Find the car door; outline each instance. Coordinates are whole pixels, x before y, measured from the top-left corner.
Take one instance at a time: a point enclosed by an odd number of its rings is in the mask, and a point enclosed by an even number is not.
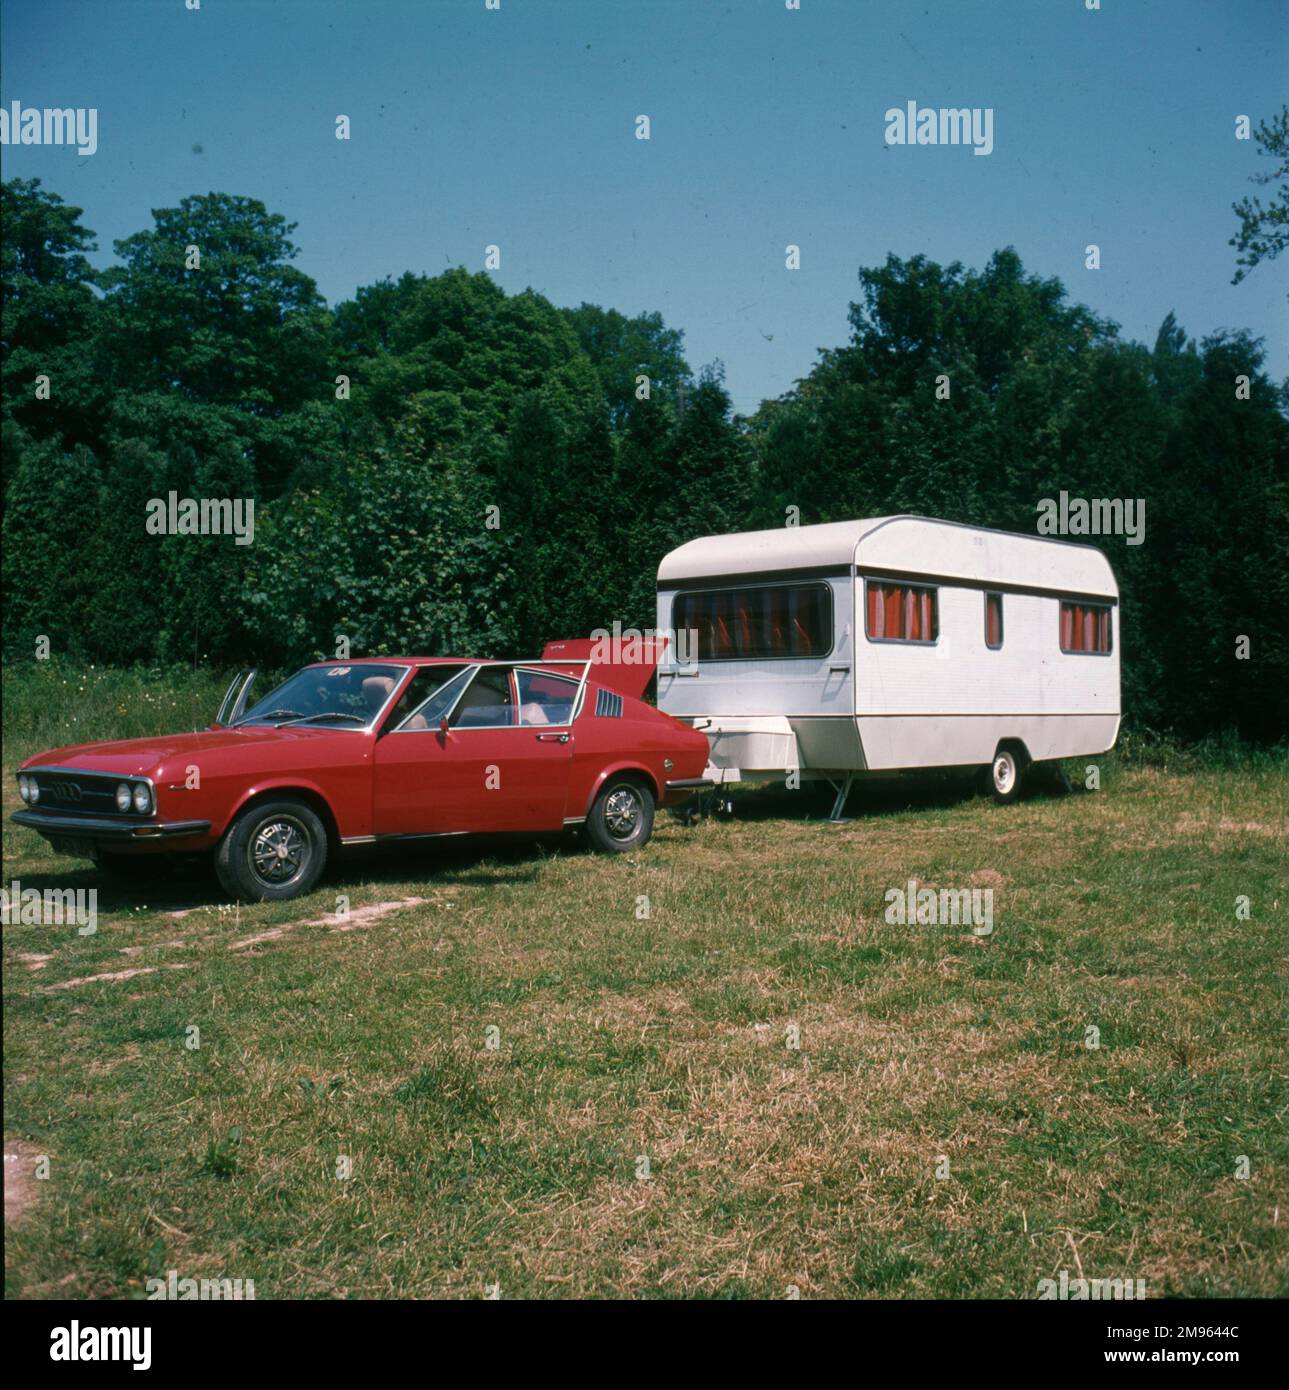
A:
[[[374,819],[376,834],[420,834],[557,830],[563,826],[572,753],[572,700],[540,699],[508,664],[487,663],[464,678],[449,711],[426,706],[433,716],[422,729],[407,726],[416,716],[378,740],[375,756]],[[440,718],[448,721],[446,732],[439,725]]]

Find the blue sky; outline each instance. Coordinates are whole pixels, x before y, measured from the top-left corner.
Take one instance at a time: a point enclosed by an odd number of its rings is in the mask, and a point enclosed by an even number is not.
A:
[[[1015,244],[1028,270],[1061,278],[1072,295],[1149,343],[1170,308],[1192,335],[1242,326],[1266,338],[1273,373],[1289,373],[1285,299],[1289,262],[1263,267],[1234,287],[1233,203],[1261,162],[1234,134],[1236,115],[1269,116],[1289,95],[1289,8],[1279,0],[1107,0],[1093,13],[1079,0],[802,0],[799,12],[772,0],[504,0],[494,13],[480,0],[207,0],[193,13],[179,0],[6,0],[0,19],[0,97],[6,105],[98,107],[99,152],[85,159],[70,148],[6,146],[3,177],[33,177],[83,209],[108,263],[112,241],[150,223],[150,209],[211,189],[257,197],[298,224],[299,263],[333,303],[383,275],[482,266],[487,243],[501,246],[500,284],[512,292],[531,285],[560,305],[590,301],[631,313],[655,309],[683,332],[692,365],[722,358],[736,407],[747,412],[809,371],[817,349],[843,343],[858,270],[893,252],[981,266],[996,247]],[[922,106],[993,107],[995,151],[985,158],[964,147],[887,147],[884,111],[912,100]],[[1083,268],[1087,243],[1101,246],[1102,270]],[[786,244],[801,246],[801,270],[784,269]],[[352,139],[334,139],[338,113],[351,117]],[[635,117],[649,115],[652,139],[635,139]]]

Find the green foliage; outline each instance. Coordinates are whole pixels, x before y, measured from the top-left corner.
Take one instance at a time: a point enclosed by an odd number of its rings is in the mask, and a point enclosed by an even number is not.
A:
[[[513,581],[497,534],[486,529],[482,482],[463,457],[439,454],[428,457],[396,448],[335,477],[328,486],[283,499],[265,509],[240,597],[252,630],[271,635],[276,649],[304,660],[334,656],[336,638],[346,635],[355,654],[439,654],[487,652],[507,645],[506,600]]]
[[[43,634],[58,655],[83,661],[286,665],[332,655],[342,634],[355,654],[528,654],[551,638],[654,623],[654,572],[665,551],[697,535],[784,524],[791,508],[803,523],[908,511],[1032,533],[1039,499],[1058,495],[1146,498],[1147,544],[1101,538],[1122,585],[1125,709],[1130,728],[1195,737],[1225,729],[1274,740],[1289,666],[1289,429],[1259,343],[1238,332],[1193,342],[1169,313],[1151,350],[1068,298],[1060,282],[1028,275],[1010,247],[978,271],[917,256],[861,270],[849,341],[826,352],[794,390],[735,420],[719,363],[692,373],[679,334],[653,312],[632,317],[591,304],[560,310],[532,290],[509,296],[488,276],[463,270],[379,280],[330,312],[295,261],[294,228],[255,199],[214,193],[186,198],[116,245],[119,265],[98,275],[85,259],[95,240],[74,209],[30,180],[3,185],[5,653],[28,658]],[[173,491],[181,497],[253,499],[256,537],[147,535],[145,507]],[[36,374],[51,376],[50,400],[35,399]],[[1250,637],[1251,660],[1237,660],[1236,635]],[[1258,136],[1274,150],[1277,123]]]
[[[1274,186],[1274,196],[1269,205],[1264,205],[1260,198],[1247,196],[1234,205],[1233,209],[1240,221],[1239,231],[1228,243],[1237,249],[1237,270],[1232,283],[1239,283],[1262,261],[1275,260],[1289,245],[1289,106],[1284,106],[1270,121],[1262,120],[1253,135],[1258,155],[1275,161],[1275,167],[1249,176],[1252,182],[1262,186]]]
[[[75,444],[88,442],[103,392],[93,378],[91,354],[85,349],[98,327],[98,303],[93,289],[96,277],[84,252],[95,250],[94,234],[80,224],[81,209],[68,206],[57,195],[42,191],[39,178],[0,183],[0,290],[4,295],[0,319],[0,416],[7,426],[16,422],[47,437]],[[49,400],[36,400],[36,375],[49,377]]]
[[[237,1175],[239,1167],[238,1153],[241,1142],[241,1131],[239,1127],[233,1127],[223,1136],[209,1140],[205,1157],[204,1170],[213,1176],[222,1180],[228,1180]]]
[[[1115,326],[1067,303],[1060,282],[1025,276],[1014,250],[997,253],[982,273],[891,257],[881,269],[861,271],[862,302],[851,307],[852,343],[823,355],[815,370],[786,398],[765,404],[749,424],[761,467],[762,524],[782,524],[784,506],[798,505],[803,523],[908,511],[1032,533],[1039,499],[1058,496],[1145,498],[1146,541],[1137,547],[1114,537],[1094,538],[1114,565],[1122,594],[1123,706],[1131,726],[1195,736],[1226,727],[1266,740],[1284,732],[1281,696],[1289,670],[1286,626],[1289,444],[1282,394],[1264,373],[1262,345],[1244,334],[1216,335],[1196,346],[1168,314],[1152,352],[1118,339]],[[1240,634],[1251,638],[1251,660],[1236,656]],[[937,378],[948,378],[949,398],[936,399]],[[1250,380],[1248,400],[1236,397],[1240,377]]]
[[[638,378],[647,377],[648,398],[676,399],[681,388],[692,384],[692,373],[682,353],[683,333],[667,327],[659,313],[644,313],[630,319],[615,310],[586,303],[561,311],[576,333],[580,345],[595,367],[614,428],[622,426],[644,388]]]
[[[56,655],[47,660],[7,661],[2,668],[5,750],[17,761],[49,748],[89,741],[145,737],[204,728],[213,720],[231,673],[216,674],[208,665],[179,664],[124,667],[97,666]]]

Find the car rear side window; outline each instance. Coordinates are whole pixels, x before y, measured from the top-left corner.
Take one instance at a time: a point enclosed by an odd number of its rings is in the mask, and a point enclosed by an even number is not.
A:
[[[519,698],[519,722],[524,725],[564,725],[570,722],[579,682],[545,672],[520,670],[516,674]]]

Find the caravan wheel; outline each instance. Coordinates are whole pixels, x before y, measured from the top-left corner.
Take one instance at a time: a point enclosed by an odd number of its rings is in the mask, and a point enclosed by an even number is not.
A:
[[[1005,804],[1018,800],[1021,788],[1021,762],[1015,749],[1011,747],[1000,747],[995,753],[990,769],[991,790],[996,801]]]

